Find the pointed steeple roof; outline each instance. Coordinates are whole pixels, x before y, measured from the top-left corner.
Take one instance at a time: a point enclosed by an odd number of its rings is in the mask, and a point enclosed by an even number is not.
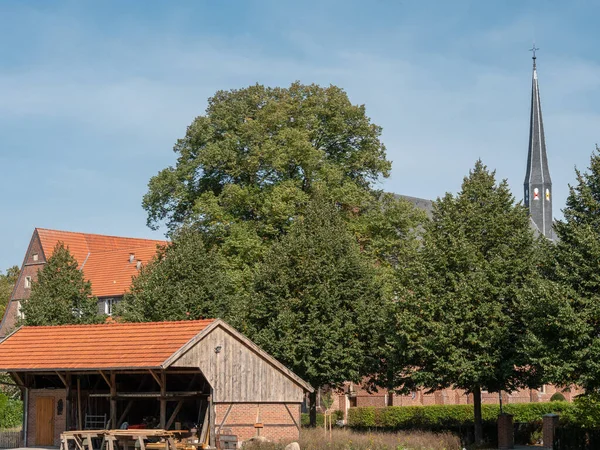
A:
[[[530,121],[529,147],[528,151],[527,168],[524,184],[525,196],[525,205],[529,207],[532,219],[542,234],[552,239],[552,205],[551,198],[552,184],[548,164],[542,115],[536,60],[535,45],[533,50],[533,64],[532,87]]]
[[[536,57],[534,51],[533,62],[533,70],[532,89],[531,106],[530,127],[529,146],[527,166],[527,171],[525,181],[526,184],[539,182],[542,183],[551,183],[546,150],[544,130],[542,116],[540,96],[536,62]]]

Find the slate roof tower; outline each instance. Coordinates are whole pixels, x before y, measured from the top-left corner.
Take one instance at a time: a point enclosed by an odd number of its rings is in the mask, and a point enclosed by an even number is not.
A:
[[[536,64],[535,45],[533,49],[533,69],[532,90],[529,143],[527,166],[527,170],[524,183],[524,203],[529,209],[531,219],[541,234],[550,239],[553,239],[552,192],[552,186],[547,157],[543,124],[537,71]]]

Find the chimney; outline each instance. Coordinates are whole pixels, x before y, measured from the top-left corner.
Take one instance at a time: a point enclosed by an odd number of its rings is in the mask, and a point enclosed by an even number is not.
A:
[[[129,262],[132,263],[135,261],[135,255],[134,253],[130,253],[129,258]]]

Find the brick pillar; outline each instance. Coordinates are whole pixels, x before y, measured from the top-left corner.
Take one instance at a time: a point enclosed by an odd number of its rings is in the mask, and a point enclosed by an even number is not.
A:
[[[554,435],[555,429],[558,425],[559,417],[557,414],[547,414],[543,416],[543,448],[553,448]]]
[[[514,435],[513,420],[513,416],[509,414],[500,414],[498,417],[498,448],[502,450],[506,449],[510,449],[514,448]]]

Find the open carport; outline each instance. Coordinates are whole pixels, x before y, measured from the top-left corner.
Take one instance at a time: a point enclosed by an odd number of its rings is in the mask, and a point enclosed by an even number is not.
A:
[[[151,429],[171,430],[182,429],[197,430],[197,439],[214,447],[220,435],[236,436],[240,442],[259,434],[271,440],[292,440],[298,438],[300,426],[300,405],[310,386],[232,327],[220,320],[143,323],[109,323],[98,325],[83,325],[22,327],[0,343],[0,371],[9,372],[17,385],[22,388],[24,403],[24,441],[26,446],[59,446],[61,433],[68,430]]]

